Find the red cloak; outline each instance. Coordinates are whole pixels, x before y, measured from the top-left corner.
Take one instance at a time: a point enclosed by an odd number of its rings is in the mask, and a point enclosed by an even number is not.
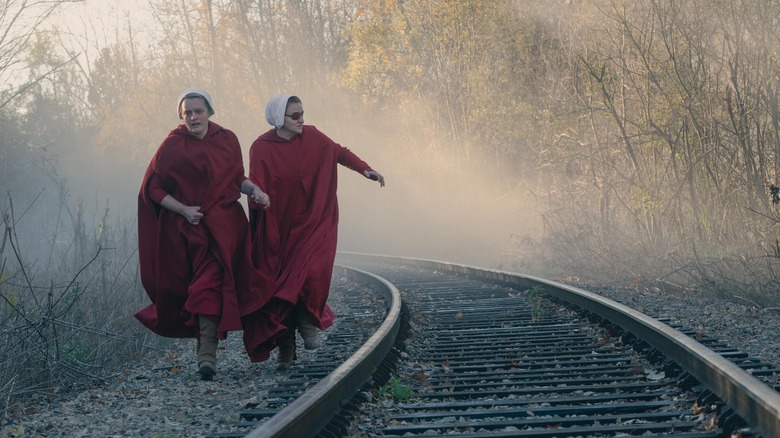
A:
[[[134,315],[144,325],[159,335],[170,337],[198,337],[195,314],[219,316],[218,337],[224,339],[227,331],[242,330],[242,317],[258,310],[266,303],[275,288],[271,279],[253,270],[250,257],[248,218],[239,202],[241,184],[245,179],[241,150],[238,139],[233,132],[210,121],[207,133],[202,140],[189,133],[184,124],[171,131],[159,147],[148,167],[139,193],[138,212],[138,237],[141,281],[152,303]],[[192,225],[182,216],[160,206],[160,201],[169,194],[185,205],[201,206],[200,211],[204,215],[199,225]],[[254,340],[245,338],[248,350],[253,347]]]
[[[298,302],[302,302],[313,324],[322,330],[332,325],[334,315],[327,302],[336,250],[339,212],[337,201],[337,163],[359,172],[370,170],[370,166],[346,148],[336,143],[313,126],[304,125],[302,133],[289,140],[282,138],[272,129],[258,137],[250,149],[250,179],[270,196],[271,206],[264,210],[258,209],[256,204],[250,201],[250,224],[252,231],[252,262],[276,282],[278,288],[262,311],[264,317],[253,320],[254,337],[268,340],[249,355],[253,361],[267,359],[277,340],[287,330],[283,323]]]

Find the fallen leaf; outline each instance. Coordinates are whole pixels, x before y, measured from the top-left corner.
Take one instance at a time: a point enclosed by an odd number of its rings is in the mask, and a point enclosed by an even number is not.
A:
[[[718,422],[718,417],[713,415],[705,428],[705,430],[712,430],[716,428],[717,428]]]

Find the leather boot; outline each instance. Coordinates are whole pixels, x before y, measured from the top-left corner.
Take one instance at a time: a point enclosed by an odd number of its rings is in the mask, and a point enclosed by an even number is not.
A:
[[[301,305],[296,308],[296,319],[299,332],[304,342],[304,348],[307,350],[313,350],[319,347],[318,328],[311,323],[305,310]]]
[[[199,315],[198,324],[199,322],[200,337],[198,340],[197,359],[199,372],[202,380],[211,380],[216,373],[216,353],[218,342],[216,334],[218,323],[203,315]]]
[[[277,371],[283,371],[289,369],[296,357],[295,332],[294,327],[288,329],[285,333],[279,340],[277,344],[279,349],[277,360]]]

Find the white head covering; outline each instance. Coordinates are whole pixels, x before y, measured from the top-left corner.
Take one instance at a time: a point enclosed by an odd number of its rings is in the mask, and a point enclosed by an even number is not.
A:
[[[190,94],[196,94],[204,98],[204,99],[208,105],[209,115],[214,115],[214,107],[210,95],[205,90],[198,88],[194,87],[190,87],[181,94],[177,100],[177,111],[180,119],[184,119],[181,110],[181,105],[186,96]]]
[[[284,126],[284,118],[288,101],[293,95],[287,94],[279,94],[270,99],[266,107],[266,119],[269,124],[272,125],[278,129]]]

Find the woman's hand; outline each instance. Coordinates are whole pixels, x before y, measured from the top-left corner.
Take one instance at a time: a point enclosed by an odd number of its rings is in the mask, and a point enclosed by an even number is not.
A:
[[[268,195],[262,191],[259,187],[255,186],[250,195],[251,199],[255,202],[259,204],[263,208],[268,208],[270,205],[270,199]]]
[[[169,210],[184,216],[189,223],[197,226],[204,215],[200,211],[201,206],[188,206],[183,204],[170,195],[166,195],[163,199],[160,205]]]
[[[263,208],[268,208],[270,205],[270,198],[260,187],[250,180],[246,178],[243,182],[241,186],[241,192],[248,195],[251,200],[258,204]]]
[[[179,213],[186,218],[189,223],[193,225],[198,225],[204,214],[199,211],[201,206],[183,206],[179,212]]]
[[[385,181],[383,176],[377,172],[373,170],[366,170],[368,171],[364,171],[364,175],[368,178],[379,182],[381,187],[385,187]]]

